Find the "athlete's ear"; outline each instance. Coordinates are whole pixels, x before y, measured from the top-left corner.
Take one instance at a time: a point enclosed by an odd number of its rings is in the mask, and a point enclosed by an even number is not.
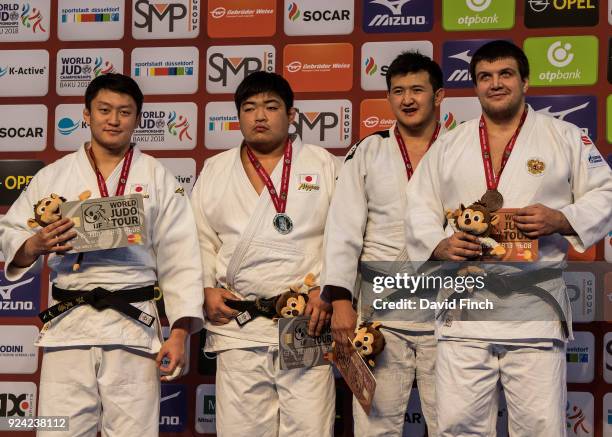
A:
[[[529,87],[529,79],[528,77],[523,80],[523,93],[526,93]]]
[[[293,123],[296,115],[297,113],[297,111],[295,107],[293,107],[289,109],[288,114],[288,120],[289,124]]]
[[[445,95],[445,91],[444,88],[439,88],[434,94],[434,104],[436,108],[440,106],[442,101],[443,100]]]
[[[83,114],[84,120],[88,125],[92,124],[90,122],[90,111],[86,107],[83,110]]]

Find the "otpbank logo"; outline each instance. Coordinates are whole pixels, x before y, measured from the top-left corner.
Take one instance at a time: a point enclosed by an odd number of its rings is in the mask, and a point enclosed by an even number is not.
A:
[[[325,0],[285,0],[284,23],[284,30],[287,35],[331,35],[348,34],[352,33],[354,26],[354,0],[336,0],[332,2]]]
[[[364,0],[363,28],[366,33],[401,32],[415,32],[430,31],[433,26],[433,2],[430,0]]]
[[[531,70],[530,81],[531,86],[557,86],[580,85],[591,85],[596,83],[598,75],[597,69],[598,63],[598,38],[591,35],[584,36],[568,36],[527,38],[524,42],[524,49],[529,61]]]
[[[108,0],[103,3],[89,2],[84,2],[81,0],[59,0],[58,6],[59,8],[57,21],[58,27],[58,38],[63,41],[109,40],[118,40],[123,38],[124,32],[125,2],[122,0]]]
[[[433,57],[433,44],[429,41],[386,41],[384,42],[369,42],[362,45],[361,54],[361,88],[368,91],[387,90],[386,81],[386,75],[389,65],[398,55],[405,51],[416,51],[426,56]]]
[[[115,48],[110,49],[67,49],[59,50],[57,54],[56,91],[58,95],[65,96],[82,96],[92,79],[102,74],[115,73],[122,73],[123,59],[123,53],[121,49]]]
[[[207,51],[206,90],[210,93],[233,93],[239,84],[245,77],[254,72],[261,71],[274,72],[276,52],[274,46],[270,45],[240,45],[236,46],[210,46]]]
[[[0,42],[29,41],[45,41],[49,39],[50,15],[50,0],[30,0],[28,1],[0,1]]]
[[[208,36],[212,38],[260,37],[266,37],[273,36],[276,32],[276,11],[277,9],[276,0],[259,0],[255,2],[251,0],[209,0],[207,12],[207,28]]]
[[[514,27],[515,11],[515,0],[443,0],[442,23],[444,29],[450,31],[508,29]]]
[[[597,134],[597,100],[595,96],[581,95],[551,95],[549,96],[526,96],[526,102],[532,106],[535,111],[565,121],[569,122],[579,127],[584,135],[588,135],[595,142]]]
[[[285,46],[283,52],[283,75],[291,85],[294,91],[301,92],[347,91],[352,88],[353,70],[353,46],[349,43],[329,43],[327,44],[290,44]]]
[[[188,94],[195,93],[198,89],[198,77],[199,53],[197,47],[150,47],[146,48],[136,48],[132,51],[131,66],[132,75],[145,94]]]
[[[395,119],[387,99],[365,99],[360,104],[359,137],[363,138],[378,131],[390,129],[389,128],[394,125]]]

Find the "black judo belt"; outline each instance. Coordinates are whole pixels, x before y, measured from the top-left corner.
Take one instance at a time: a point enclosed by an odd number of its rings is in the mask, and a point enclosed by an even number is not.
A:
[[[116,291],[111,291],[98,287],[89,291],[64,290],[53,285],[52,290],[52,295],[55,300],[61,302],[44,311],[39,314],[39,318],[45,323],[55,318],[69,310],[79,305],[87,304],[99,311],[109,308],[116,310],[141,323],[149,327],[154,323],[155,317],[129,304],[133,303],[153,300],[155,296],[154,287],[150,286]]]
[[[239,326],[243,326],[254,318],[261,316],[271,319],[275,317],[277,313],[276,310],[276,303],[279,297],[279,295],[271,298],[258,298],[255,300],[226,300],[225,305],[235,310],[240,312],[235,318]]]

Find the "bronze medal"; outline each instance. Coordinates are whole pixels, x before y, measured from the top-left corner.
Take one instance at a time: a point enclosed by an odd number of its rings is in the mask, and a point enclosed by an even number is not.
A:
[[[488,189],[482,197],[480,202],[486,205],[488,210],[492,212],[499,210],[503,205],[504,200],[502,194],[496,189]]]

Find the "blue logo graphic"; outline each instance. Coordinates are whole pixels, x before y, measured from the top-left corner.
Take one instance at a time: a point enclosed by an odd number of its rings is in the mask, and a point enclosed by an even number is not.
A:
[[[584,135],[588,135],[593,141],[596,141],[597,131],[597,102],[595,96],[581,95],[555,95],[551,96],[530,96],[526,97],[526,102],[532,106],[537,112],[557,118],[571,123],[577,126],[582,130]]]
[[[67,117],[61,119],[58,123],[58,129],[61,134],[65,136],[69,135],[73,132],[80,127],[81,123],[80,124],[80,120],[76,122],[71,119]]]
[[[182,384],[161,384],[161,390],[159,432],[170,432],[179,433],[185,430],[187,419],[187,407],[186,386]]]
[[[419,32],[430,31],[433,26],[433,2],[430,0],[364,0],[363,28],[366,33],[404,32]]]
[[[2,270],[0,277],[0,317],[31,316],[36,316],[40,311],[40,276],[27,273],[20,279],[12,283],[6,279]]]
[[[0,67],[0,77],[4,76],[7,73],[8,69],[6,68],[4,68]]]
[[[474,86],[469,71],[469,65],[475,51],[483,45],[492,40],[486,39],[476,39],[474,40],[464,40],[446,41],[443,46],[443,52],[442,65],[444,80],[444,84],[445,88],[470,88]]]

